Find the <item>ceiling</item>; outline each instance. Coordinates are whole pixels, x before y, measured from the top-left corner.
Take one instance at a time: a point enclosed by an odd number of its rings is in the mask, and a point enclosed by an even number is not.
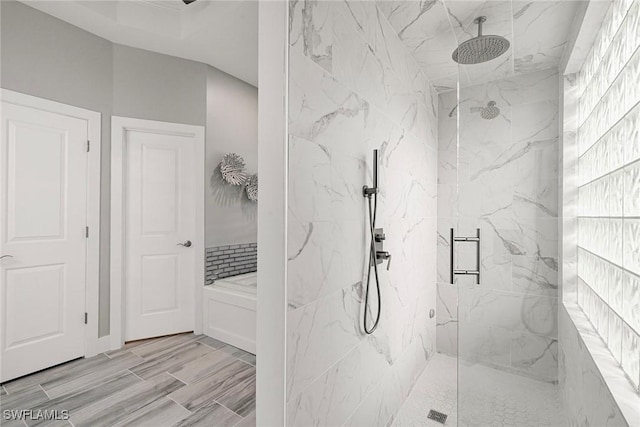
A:
[[[227,0],[199,0],[187,6],[180,0],[97,0],[45,1],[21,0],[26,4],[113,42],[208,64],[251,84],[257,87],[258,77],[258,2],[250,0],[239,1]]]
[[[511,0],[488,1],[428,0],[397,0],[393,1],[378,1],[379,8],[385,14],[403,42],[409,48],[437,91],[444,92],[455,88],[459,76],[461,86],[468,86],[557,66],[562,56],[577,9],[578,1],[574,0],[531,1]],[[488,16],[483,28],[483,35],[497,34],[506,37],[511,43],[510,49],[500,57],[482,64],[468,65],[459,65],[452,60],[451,55],[459,43],[477,35],[477,27],[472,20],[481,15]]]
[[[459,77],[462,86],[468,86],[523,73],[549,68],[559,64],[577,9],[578,0],[399,0],[385,1],[377,0],[378,5],[438,91],[443,92],[455,88]],[[209,64],[255,86],[258,80],[258,0],[199,0],[187,6],[180,0],[81,0],[59,1],[21,0],[26,4],[114,42]],[[479,15],[487,16],[482,33],[502,35],[512,43],[507,53],[489,62],[473,65],[459,65],[450,58],[458,43],[477,35],[477,26],[472,22]]]

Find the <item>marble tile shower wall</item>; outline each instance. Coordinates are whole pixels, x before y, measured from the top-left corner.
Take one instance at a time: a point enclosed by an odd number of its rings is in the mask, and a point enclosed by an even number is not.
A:
[[[630,423],[626,421],[602,376],[605,372],[600,371],[584,341],[586,334],[596,335],[586,318],[581,319],[571,318],[563,303],[559,308],[559,334],[560,338],[559,367],[559,379],[562,389],[564,407],[570,421],[570,426],[612,426],[629,427]]]
[[[455,91],[440,94],[438,161],[438,282],[437,339],[438,351],[507,371],[551,382],[557,381],[558,205],[558,69],[549,69],[461,89],[458,104]],[[456,285],[450,285],[450,227],[455,227],[457,236],[474,236],[477,228],[481,228],[481,284],[476,286],[474,277],[457,276]],[[456,269],[476,269],[475,244],[456,244]],[[481,118],[480,108],[494,100],[502,113],[491,121]]]
[[[640,112],[640,0],[613,1],[593,46],[578,77],[579,107],[578,151],[580,156],[578,162],[578,303],[627,375],[636,389],[640,389]]]
[[[429,308],[435,308],[435,270],[437,135],[437,94],[374,2],[292,1],[290,5],[289,112],[289,150],[287,372],[287,424],[292,425],[384,425],[392,419],[435,349],[435,320],[428,317]],[[383,305],[380,325],[371,337],[361,333],[362,305],[369,244],[366,201],[362,196],[362,185],[371,183],[371,157],[373,148],[380,148],[381,166],[378,226],[385,227],[385,247],[393,256],[390,270],[380,269]]]

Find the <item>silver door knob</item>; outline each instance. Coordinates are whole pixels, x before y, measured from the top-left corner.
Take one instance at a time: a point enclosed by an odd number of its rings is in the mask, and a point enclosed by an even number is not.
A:
[[[0,255],[0,259],[9,258],[13,258],[13,256],[11,255],[2,255],[1,257]]]
[[[176,244],[182,246],[184,247],[188,247],[187,248],[192,246],[192,242],[189,240],[185,241],[187,242],[181,243]]]

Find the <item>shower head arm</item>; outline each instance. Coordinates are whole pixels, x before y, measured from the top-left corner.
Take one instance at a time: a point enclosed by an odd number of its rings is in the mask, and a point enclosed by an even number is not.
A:
[[[478,37],[480,37],[483,35],[482,30],[482,26],[485,21],[486,23],[487,17],[485,16],[480,16],[480,17],[475,18],[473,22],[478,25]]]

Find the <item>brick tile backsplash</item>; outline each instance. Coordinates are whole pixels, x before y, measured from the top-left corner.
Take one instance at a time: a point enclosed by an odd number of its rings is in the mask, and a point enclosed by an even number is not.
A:
[[[212,284],[215,279],[219,279],[257,271],[257,243],[228,245],[208,248],[206,249],[205,272],[205,279],[206,285]]]

